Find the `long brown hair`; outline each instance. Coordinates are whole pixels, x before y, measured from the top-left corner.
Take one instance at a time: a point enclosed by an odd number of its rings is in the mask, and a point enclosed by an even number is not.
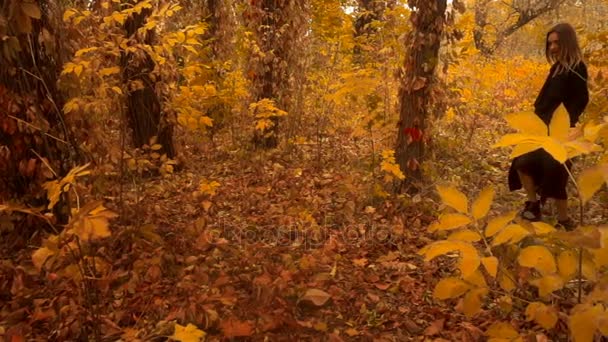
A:
[[[546,36],[545,54],[548,62],[552,64],[557,62],[559,64],[556,70],[556,75],[567,70],[571,70],[581,62],[583,62],[583,57],[574,28],[569,23],[559,23],[549,30]],[[551,33],[557,33],[559,40],[559,51],[557,57],[552,55],[549,50],[549,43],[548,38]]]

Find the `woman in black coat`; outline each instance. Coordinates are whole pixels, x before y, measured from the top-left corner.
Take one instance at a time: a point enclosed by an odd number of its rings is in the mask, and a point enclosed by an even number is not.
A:
[[[571,128],[576,125],[589,100],[589,96],[587,82],[588,74],[577,39],[576,34],[572,26],[566,23],[555,25],[547,34],[545,52],[547,59],[552,66],[545,82],[534,104],[536,114],[548,125],[556,109],[563,104],[569,114]],[[568,215],[568,211],[566,187],[569,177],[566,167],[570,168],[571,162],[567,161],[565,166],[561,164],[542,148],[523,155],[514,159],[509,170],[508,180],[510,191],[517,190],[523,187],[527,195],[527,200],[520,217],[532,221],[541,221],[541,206],[547,198],[555,198],[558,217],[558,224],[567,229],[574,229],[574,224]]]

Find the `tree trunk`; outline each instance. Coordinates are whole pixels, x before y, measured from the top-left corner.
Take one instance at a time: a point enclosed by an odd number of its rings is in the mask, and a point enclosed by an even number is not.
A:
[[[399,93],[400,109],[400,120],[398,124],[397,144],[395,156],[400,168],[407,177],[397,186],[397,191],[416,191],[422,178],[421,164],[424,158],[426,136],[426,120],[433,104],[432,89],[434,73],[437,66],[441,38],[445,22],[446,0],[412,0],[409,5],[415,8],[411,15],[413,30],[409,37],[409,53],[405,60]]]
[[[246,16],[249,26],[255,33],[255,38],[261,54],[251,58],[252,62],[248,74],[252,77],[253,88],[252,92],[255,100],[269,99],[274,101],[279,109],[289,112],[292,108],[294,84],[303,67],[301,60],[301,40],[305,34],[308,23],[306,18],[307,8],[307,1],[301,0],[264,0],[254,2]],[[278,146],[278,140],[280,121],[278,117],[271,117],[272,127],[262,130],[256,130],[253,140],[256,147],[271,148]]]
[[[61,42],[51,24],[49,16],[56,12],[48,1],[32,1],[25,11],[20,1],[0,1],[0,36],[6,35],[0,44],[0,202],[16,201],[36,206],[46,204],[46,194],[40,185],[50,178],[60,177],[71,167],[70,162],[76,150],[62,113],[64,100],[57,88],[57,81],[62,67]]]
[[[132,132],[133,143],[137,148],[149,143],[153,137],[157,137],[156,142],[162,146],[160,153],[164,153],[170,158],[174,158],[176,154],[173,138],[173,125],[168,121],[163,112],[161,103],[155,91],[157,79],[152,73],[155,67],[155,63],[149,54],[140,50],[138,54],[131,52],[123,52],[121,56],[121,64],[123,81],[130,89],[127,96],[127,120]],[[142,10],[140,14],[135,14],[127,19],[124,26],[127,38],[132,37],[145,23],[146,19],[152,11],[147,8]],[[148,30],[143,43],[152,44],[154,37],[154,30]]]
[[[353,48],[354,62],[358,64],[362,64],[366,62],[364,45],[368,45],[373,44],[373,36],[377,29],[372,26],[374,21],[382,20],[386,9],[387,4],[383,1],[377,0],[357,0],[358,4],[357,17],[354,23],[354,32],[355,44]]]

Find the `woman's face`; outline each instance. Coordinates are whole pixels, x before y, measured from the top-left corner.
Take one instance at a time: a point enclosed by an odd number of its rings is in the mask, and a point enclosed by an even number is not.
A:
[[[557,58],[559,54],[559,37],[557,33],[553,32],[548,35],[547,40],[548,48],[551,55],[555,58]]]

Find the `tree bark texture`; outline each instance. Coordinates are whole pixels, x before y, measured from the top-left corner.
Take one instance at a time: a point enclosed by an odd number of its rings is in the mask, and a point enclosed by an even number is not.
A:
[[[176,153],[173,138],[173,124],[168,120],[163,112],[161,103],[156,93],[157,77],[153,74],[155,63],[150,55],[144,51],[140,50],[136,52],[123,52],[121,56],[121,63],[123,82],[128,85],[134,85],[139,83],[139,87],[130,87],[127,97],[127,120],[132,133],[132,141],[136,148],[150,143],[152,137],[157,137],[156,142],[162,146],[161,153],[166,153],[169,158],[175,157]],[[146,8],[139,14],[135,14],[126,21],[124,27],[127,37],[132,37],[144,24],[151,11]],[[148,30],[143,43],[152,44],[154,40],[154,31]]]
[[[31,205],[41,205],[46,202],[46,194],[41,186],[47,180],[64,175],[71,165],[76,152],[75,145],[66,126],[62,111],[64,100],[57,87],[57,81],[62,68],[61,41],[54,30],[52,14],[56,13],[52,2],[43,0],[30,2],[24,6],[23,1],[13,0],[0,1],[0,36],[6,37],[0,43],[0,203],[14,200]]]
[[[252,81],[253,88],[252,92],[255,102],[266,98],[274,100],[278,108],[289,112],[292,108],[295,83],[303,69],[301,43],[308,25],[307,16],[308,2],[304,0],[257,0],[251,2],[250,10],[245,14],[248,25],[255,33],[255,41],[261,51],[250,58],[249,75]],[[280,121],[278,117],[272,117],[273,127],[263,131],[256,130],[253,141],[257,147],[272,148],[278,146],[278,140]]]
[[[415,0],[409,2],[410,7],[415,8],[410,17],[414,28],[409,37],[409,52],[406,57],[401,76],[401,84],[399,92],[400,120],[398,124],[397,145],[395,151],[396,160],[406,177],[397,188],[398,192],[415,190],[418,182],[422,180],[422,171],[420,166],[424,159],[427,121],[433,102],[432,90],[434,74],[438,63],[438,58],[441,39],[445,23],[446,0]]]

